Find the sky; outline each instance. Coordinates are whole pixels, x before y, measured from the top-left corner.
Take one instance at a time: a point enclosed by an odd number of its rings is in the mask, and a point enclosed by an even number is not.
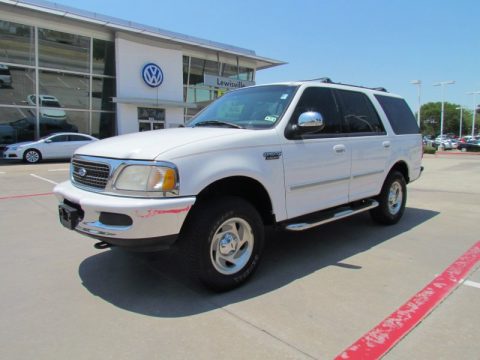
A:
[[[193,36],[254,50],[257,55],[287,62],[288,64],[269,69],[258,71],[256,79],[257,84],[329,77],[336,82],[373,87],[381,86],[404,97],[415,112],[418,107],[418,85],[411,84],[411,80],[421,80],[421,103],[442,101],[442,88],[432,85],[437,82],[454,80],[456,84],[444,86],[444,100],[472,109],[475,97],[466,93],[480,90],[480,0],[474,0],[268,0],[178,1],[144,0],[129,1],[107,0],[53,0],[57,3]],[[480,103],[480,95],[476,95],[476,103]]]

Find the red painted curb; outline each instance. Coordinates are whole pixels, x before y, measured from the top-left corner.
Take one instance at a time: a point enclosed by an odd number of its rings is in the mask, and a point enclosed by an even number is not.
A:
[[[30,194],[22,195],[16,195],[12,196],[0,197],[0,200],[19,199],[20,198],[27,198],[41,196],[53,195],[53,192],[49,192],[49,193]]]
[[[442,301],[456,288],[480,259],[480,241],[479,241],[447,268],[443,273],[438,276],[429,284],[388,317],[336,357],[335,360],[348,359],[358,360],[371,359],[378,359],[385,354],[422,320]]]

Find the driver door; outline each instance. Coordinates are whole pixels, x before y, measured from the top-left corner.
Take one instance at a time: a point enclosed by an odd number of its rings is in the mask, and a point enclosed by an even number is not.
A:
[[[303,135],[292,133],[287,130],[286,135],[286,141],[283,147],[283,156],[285,172],[285,192],[288,217],[292,218],[328,208],[348,202],[351,162],[351,150],[348,136],[343,133],[339,107],[331,89],[320,87],[310,87],[305,89],[290,120],[289,127],[294,129],[300,115],[305,112],[313,111],[321,114],[325,124],[324,128],[314,133],[302,134]]]

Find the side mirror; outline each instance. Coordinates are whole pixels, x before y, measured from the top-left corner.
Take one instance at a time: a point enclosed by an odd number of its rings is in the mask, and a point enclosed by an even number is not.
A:
[[[309,111],[303,113],[299,116],[297,125],[299,130],[303,133],[308,133],[320,131],[325,127],[325,123],[322,115],[319,112]]]
[[[47,139],[46,138],[45,143],[50,144],[48,143],[52,143],[52,140],[51,139]]]

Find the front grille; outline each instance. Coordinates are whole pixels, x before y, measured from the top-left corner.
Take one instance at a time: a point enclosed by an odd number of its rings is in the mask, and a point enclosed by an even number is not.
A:
[[[74,183],[90,187],[97,189],[105,189],[109,178],[110,169],[109,165],[102,163],[89,162],[73,159],[72,162],[73,171],[72,174]]]

